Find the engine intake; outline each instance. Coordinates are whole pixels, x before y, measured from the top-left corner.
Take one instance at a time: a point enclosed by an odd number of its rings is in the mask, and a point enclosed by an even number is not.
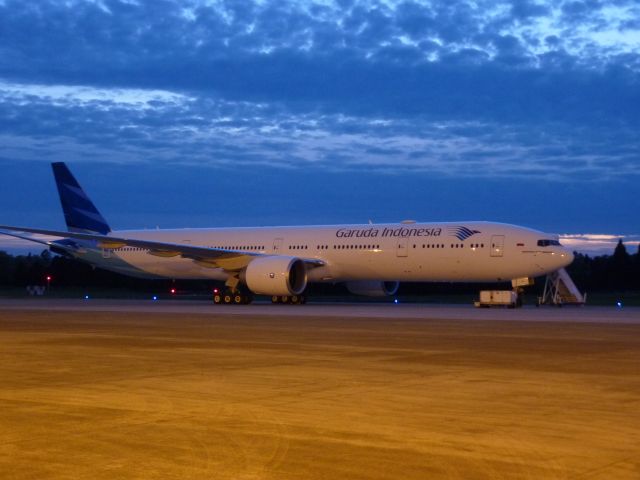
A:
[[[303,261],[299,258],[284,256],[267,256],[265,257],[259,257],[251,261],[247,267],[244,274],[244,280],[250,290],[256,294],[273,295],[299,295],[305,290],[307,283],[307,276],[306,267]]]
[[[395,281],[376,281],[365,280],[361,281],[354,281],[346,282],[346,286],[349,291],[354,294],[374,297],[378,297],[394,295],[397,291],[399,287],[399,282]]]

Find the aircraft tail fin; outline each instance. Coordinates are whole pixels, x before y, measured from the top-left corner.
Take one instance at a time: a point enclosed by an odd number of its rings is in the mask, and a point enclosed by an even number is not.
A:
[[[104,235],[108,234],[111,230],[106,221],[86,194],[68,168],[65,163],[61,162],[52,163],[52,167],[68,231],[73,232],[85,232],[98,233]]]

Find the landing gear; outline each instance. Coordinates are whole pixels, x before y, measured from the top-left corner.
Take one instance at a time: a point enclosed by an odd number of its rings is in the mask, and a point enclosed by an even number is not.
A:
[[[239,305],[252,303],[253,297],[252,293],[243,287],[240,282],[238,274],[237,273],[229,276],[225,283],[225,288],[222,290],[215,289],[214,292],[213,300],[215,304]]]
[[[226,290],[223,292],[214,292],[213,300],[215,304],[225,304],[229,305],[232,304],[237,305],[248,304],[253,301],[253,296],[249,293],[238,290],[234,291],[230,290]]]
[[[307,299],[305,295],[281,296],[275,295],[271,297],[272,304],[293,304],[297,305],[306,303]]]
[[[236,289],[234,292],[232,289],[226,289],[222,291],[214,291],[213,300],[214,304],[238,305],[249,304],[253,302],[253,295],[248,291]],[[272,304],[285,304],[298,305],[305,304],[308,298],[304,295],[295,295],[285,296],[275,295],[271,297]]]

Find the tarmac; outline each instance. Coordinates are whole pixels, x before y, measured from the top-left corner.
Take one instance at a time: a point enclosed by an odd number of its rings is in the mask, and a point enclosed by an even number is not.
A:
[[[435,479],[640,479],[640,308],[526,308],[519,310],[476,309],[465,306],[351,304],[215,306],[208,302],[71,300],[0,300],[0,479],[174,479]]]
[[[173,299],[141,300],[70,299],[40,298],[27,299],[0,299],[0,310],[24,309],[54,311],[88,312],[162,313],[270,317],[370,318],[425,319],[518,321],[537,322],[618,323],[640,323],[640,307],[585,307],[573,306],[555,307],[545,306],[538,308],[531,304],[519,309],[497,308],[475,308],[470,305],[451,304],[387,303],[333,303],[321,302],[302,305],[275,305],[264,302],[257,302],[250,305],[214,305],[208,300],[179,300]]]

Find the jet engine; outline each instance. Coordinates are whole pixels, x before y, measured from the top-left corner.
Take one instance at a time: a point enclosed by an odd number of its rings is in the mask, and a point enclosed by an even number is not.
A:
[[[349,291],[354,294],[375,297],[380,297],[394,295],[397,291],[399,287],[399,282],[395,281],[376,281],[365,280],[361,281],[354,281],[346,282],[346,286]]]
[[[249,263],[244,273],[244,280],[250,290],[257,294],[272,295],[299,295],[305,290],[307,283],[307,274],[304,262],[299,258],[284,256],[267,256],[256,258]]]

